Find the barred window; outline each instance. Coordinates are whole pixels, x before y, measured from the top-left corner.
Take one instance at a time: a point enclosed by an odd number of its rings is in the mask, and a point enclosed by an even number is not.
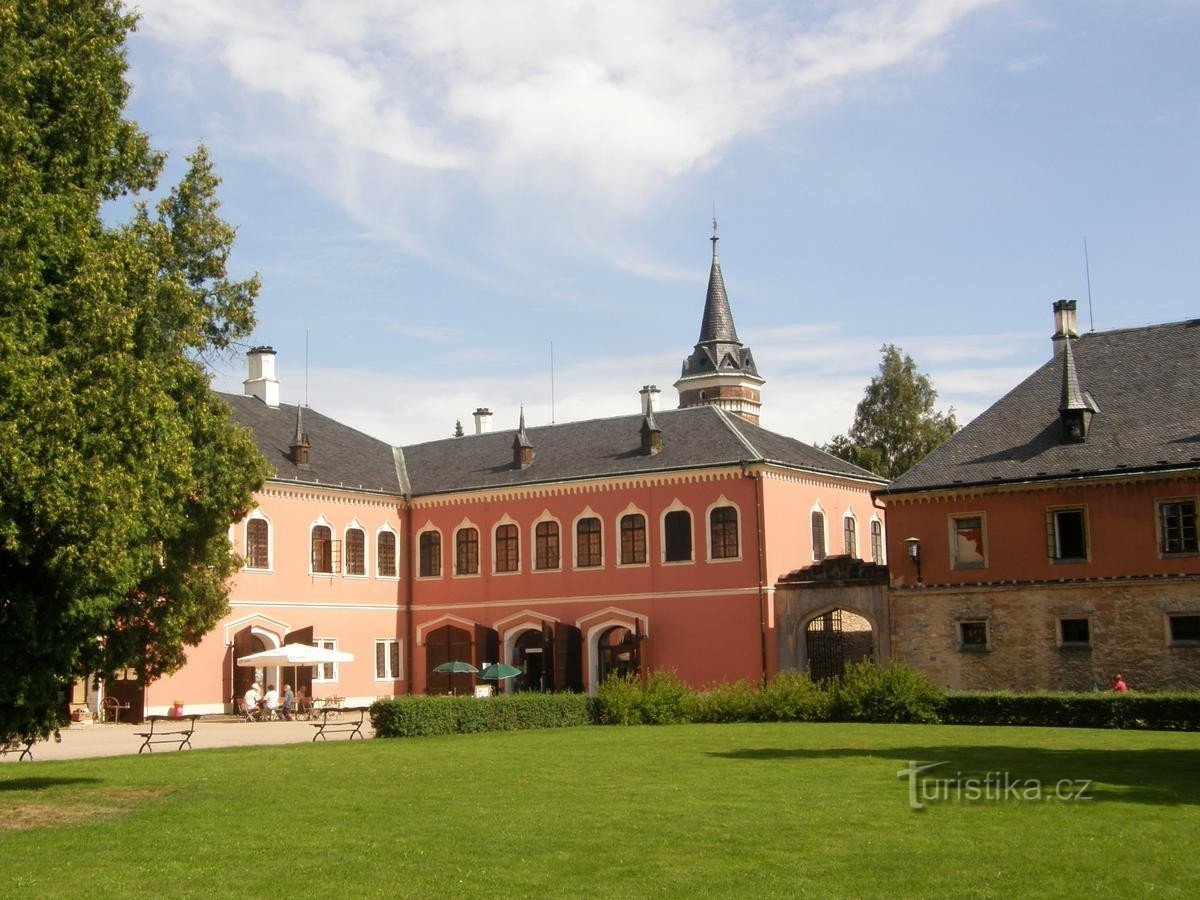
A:
[[[856,557],[857,553],[856,520],[850,516],[845,516],[843,520],[844,526],[844,553],[849,556]]]
[[[1198,549],[1196,521],[1196,503],[1190,500],[1174,500],[1160,503],[1161,550],[1164,554],[1183,553],[1196,553]]]
[[[328,526],[318,525],[312,528],[311,535],[311,569],[313,573],[333,574],[332,532]]]
[[[640,514],[630,514],[622,517],[620,525],[621,535],[621,564],[644,564],[646,560],[646,528],[645,517]]]
[[[515,572],[519,570],[519,538],[517,526],[507,524],[497,527],[495,534],[495,571],[499,573],[510,572]]]
[[[352,528],[346,531],[345,564],[345,573],[349,575],[362,576],[366,574],[365,561],[365,534],[362,529]]]
[[[739,555],[738,540],[737,511],[732,507],[727,506],[713,509],[710,514],[711,542],[712,559],[726,559],[735,558]]]
[[[819,511],[814,511],[811,515],[812,547],[813,559],[818,562],[822,560],[826,557],[825,537],[825,522],[823,513]]]
[[[478,530],[474,528],[461,528],[456,535],[456,566],[455,571],[457,575],[473,575],[479,573],[479,539]]]
[[[246,521],[246,553],[245,564],[247,568],[266,569],[270,568],[269,553],[269,524],[266,520],[257,518]]]
[[[379,577],[396,577],[397,573],[396,544],[396,535],[389,531],[381,531],[377,537],[377,573]]]
[[[441,557],[440,534],[435,531],[427,531],[420,534],[419,541],[419,577],[441,577]]]
[[[535,567],[540,570],[560,568],[560,536],[558,522],[546,521],[537,524],[535,530],[535,538],[536,552]]]
[[[578,568],[589,567],[596,567],[602,565],[602,546],[601,523],[599,518],[589,517],[578,521],[576,527],[576,564]]]
[[[870,524],[871,544],[872,561],[876,564],[883,564],[883,553],[882,526],[881,522],[877,520],[873,520]]]

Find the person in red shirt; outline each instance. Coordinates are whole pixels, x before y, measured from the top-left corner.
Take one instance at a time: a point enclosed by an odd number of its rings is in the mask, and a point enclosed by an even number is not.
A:
[[[1121,673],[1114,674],[1112,691],[1119,693],[1128,693],[1128,687]]]

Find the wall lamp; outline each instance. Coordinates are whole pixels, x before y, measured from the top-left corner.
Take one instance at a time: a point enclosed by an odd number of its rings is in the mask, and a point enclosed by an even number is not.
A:
[[[915,537],[910,537],[905,540],[908,556],[915,566],[916,570],[916,580],[918,584],[922,584],[921,564],[920,539]]]

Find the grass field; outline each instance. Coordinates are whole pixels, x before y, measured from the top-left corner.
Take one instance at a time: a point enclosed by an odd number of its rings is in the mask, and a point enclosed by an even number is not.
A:
[[[743,724],[632,728],[608,727],[195,752],[0,767],[0,896],[415,896],[711,895],[1200,896],[1200,735],[1117,731],[819,724]],[[957,779],[960,786],[998,771],[1012,780],[1037,779],[1051,796],[1060,780],[1089,780],[1088,800],[946,799],[910,809],[909,779],[896,777],[910,760],[946,763],[924,776]]]

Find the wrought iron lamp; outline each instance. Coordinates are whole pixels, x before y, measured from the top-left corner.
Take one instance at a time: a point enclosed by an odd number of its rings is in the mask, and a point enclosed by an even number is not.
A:
[[[905,540],[907,548],[908,556],[915,566],[916,570],[916,580],[918,584],[922,584],[921,567],[920,538],[915,537],[910,537]]]

